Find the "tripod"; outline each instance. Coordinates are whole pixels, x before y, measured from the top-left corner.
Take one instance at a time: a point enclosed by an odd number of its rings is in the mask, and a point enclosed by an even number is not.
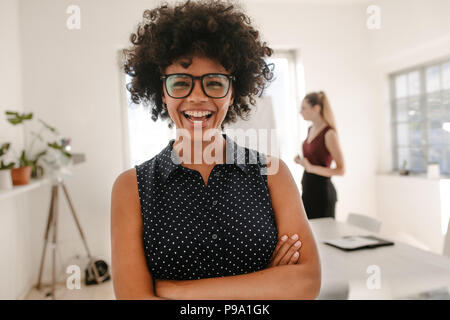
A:
[[[61,175],[57,175],[52,182],[52,186],[50,206],[45,236],[44,246],[42,256],[39,273],[38,283],[37,283],[36,287],[39,291],[41,288],[41,283],[43,268],[47,246],[49,239],[49,232],[53,232],[51,241],[52,257],[52,286],[51,293],[52,299],[55,299],[56,267],[56,259],[57,237],[58,200],[58,195],[59,187],[62,187],[65,196],[83,242],[89,258],[89,264],[92,268],[96,282],[100,283],[102,279],[101,278],[94,260],[92,257],[74,208],[71,200]]]

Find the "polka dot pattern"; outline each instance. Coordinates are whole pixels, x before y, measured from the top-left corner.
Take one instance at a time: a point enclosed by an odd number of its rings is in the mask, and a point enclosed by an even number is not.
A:
[[[178,157],[172,147],[174,139],[155,157],[135,167],[137,173],[138,187],[143,223],[143,241],[148,269],[154,279],[175,280],[189,280],[249,273],[266,268],[278,240],[278,234],[267,184],[267,176],[263,173],[266,168],[265,155],[254,150],[240,146],[222,132],[226,142],[226,164],[215,164],[206,184],[198,171],[181,166]]]

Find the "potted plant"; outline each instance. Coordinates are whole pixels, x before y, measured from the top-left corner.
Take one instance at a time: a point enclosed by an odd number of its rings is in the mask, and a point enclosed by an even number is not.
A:
[[[13,168],[11,173],[12,175],[14,185],[27,184],[29,181],[30,177],[35,178],[41,178],[44,174],[44,167],[40,165],[40,159],[47,154],[47,148],[49,147],[62,153],[65,158],[70,158],[71,154],[67,150],[67,144],[64,143],[71,140],[62,140],[61,145],[56,142],[46,143],[42,135],[44,130],[47,130],[56,136],[59,135],[58,131],[53,127],[44,122],[43,120],[39,119],[41,126],[39,133],[31,132],[33,139],[29,147],[28,148],[25,142],[26,148],[22,150],[18,159],[19,168]],[[6,111],[7,121],[14,125],[22,124],[33,119],[33,113],[25,114],[19,114],[18,112],[10,111]],[[45,148],[35,154],[32,153],[37,140],[47,144],[45,144]],[[26,133],[24,137],[27,137]]]
[[[11,170],[14,166],[15,162],[5,163],[3,159],[1,159],[6,154],[10,147],[10,143],[5,143],[1,145],[0,144],[0,189],[12,189],[12,185]]]

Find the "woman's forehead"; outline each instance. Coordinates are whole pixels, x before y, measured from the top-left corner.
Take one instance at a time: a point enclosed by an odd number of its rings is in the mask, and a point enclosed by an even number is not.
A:
[[[166,69],[166,74],[175,73],[197,73],[201,74],[208,73],[226,73],[226,70],[219,62],[208,57],[200,56],[185,56],[177,59],[170,65]]]

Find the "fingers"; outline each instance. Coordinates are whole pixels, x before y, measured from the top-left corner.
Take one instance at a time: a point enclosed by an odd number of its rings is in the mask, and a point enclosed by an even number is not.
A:
[[[272,260],[276,257],[279,250],[288,238],[288,236],[287,235],[283,235],[279,240],[275,249],[274,250],[272,257]]]
[[[291,265],[296,264],[299,260],[299,256],[300,256],[298,251],[296,251],[291,257],[289,260],[290,261],[286,264]]]
[[[287,235],[283,235],[279,240],[274,250],[272,255],[268,266],[270,267],[274,266],[274,260],[276,257],[279,250],[284,243],[288,238],[288,236]]]
[[[298,236],[299,235],[295,234],[293,236],[281,242],[281,244],[278,250],[274,255],[274,257],[272,261],[273,265],[286,264],[294,253],[299,249],[301,245],[300,241],[298,241]],[[296,245],[293,244],[298,244]]]
[[[297,240],[296,242],[295,239],[292,241],[295,241],[293,245],[289,248],[285,254],[281,259],[279,263],[279,265],[284,265],[288,264],[291,259],[300,248],[301,244],[301,242]]]

